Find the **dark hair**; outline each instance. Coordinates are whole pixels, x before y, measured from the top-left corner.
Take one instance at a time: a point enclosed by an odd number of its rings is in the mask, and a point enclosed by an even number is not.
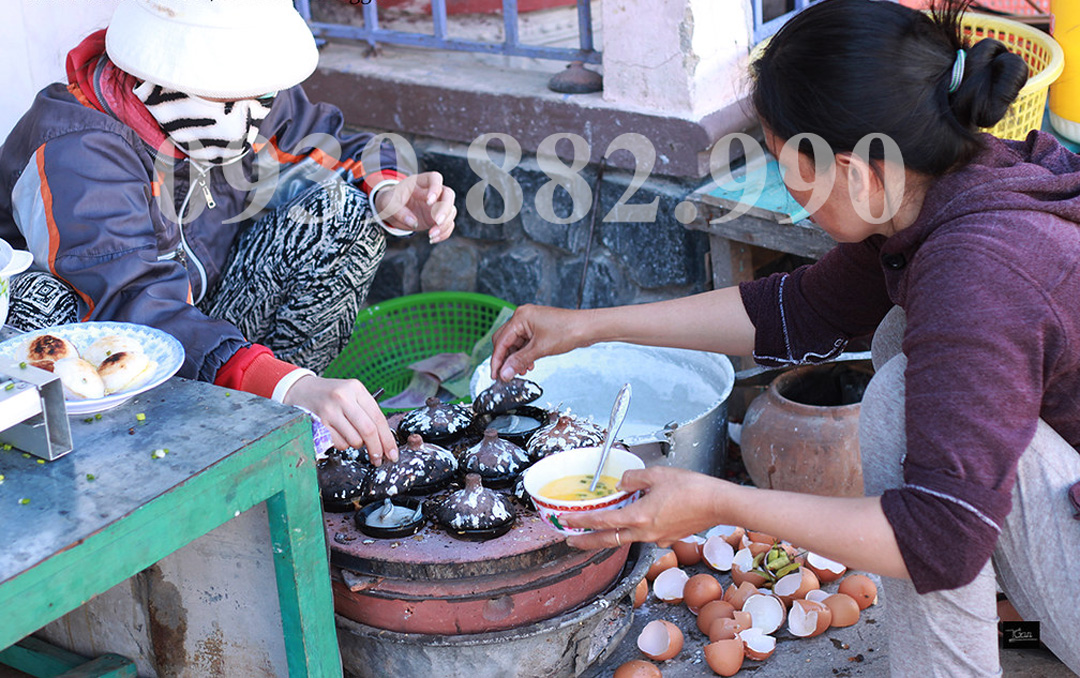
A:
[[[852,151],[860,139],[873,132],[888,135],[899,145],[906,167],[935,177],[965,164],[983,147],[977,130],[998,123],[1027,80],[1028,68],[1022,57],[1011,53],[998,40],[984,39],[967,48],[960,31],[960,17],[971,0],[936,3],[931,13],[910,9],[893,2],[873,0],[825,0],[795,16],[773,38],[753,65],[753,105],[766,126],[783,140],[803,132],[822,136],[835,153]],[[957,50],[967,49],[963,81],[953,94],[948,91]],[[883,156],[882,143],[871,144],[871,158]]]

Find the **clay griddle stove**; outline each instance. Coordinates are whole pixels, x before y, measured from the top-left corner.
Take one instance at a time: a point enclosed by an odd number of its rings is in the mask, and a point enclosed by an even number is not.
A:
[[[511,629],[548,619],[595,599],[612,585],[626,564],[629,546],[598,551],[573,550],[532,511],[518,506],[516,526],[501,537],[481,542],[459,541],[431,522],[413,536],[396,539],[371,539],[355,526],[352,513],[324,513],[332,564],[344,571],[333,582],[335,609],[341,616],[369,626],[402,633],[455,635],[481,633]]]

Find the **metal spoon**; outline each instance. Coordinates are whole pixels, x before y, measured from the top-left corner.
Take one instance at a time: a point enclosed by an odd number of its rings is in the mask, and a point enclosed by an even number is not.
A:
[[[629,407],[631,396],[631,383],[625,383],[620,390],[615,400],[611,413],[608,427],[603,441],[599,463],[589,488],[590,492],[594,492],[601,476],[614,439],[624,420]]]

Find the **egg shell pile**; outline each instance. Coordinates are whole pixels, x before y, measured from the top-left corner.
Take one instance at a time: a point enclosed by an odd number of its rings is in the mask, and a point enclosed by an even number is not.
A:
[[[774,653],[778,633],[794,639],[815,637],[830,628],[844,628],[858,623],[861,612],[877,602],[877,587],[873,580],[864,574],[846,574],[846,567],[764,534],[733,526],[716,526],[701,536],[687,537],[670,548],[655,551],[654,561],[643,582],[652,582],[653,599],[664,605],[685,605],[696,617],[697,630],[708,638],[701,648],[705,662],[716,675],[733,676],[741,670],[745,661],[765,661]],[[679,654],[670,648],[684,646],[684,631],[665,619],[648,623],[638,636],[638,648],[652,661],[665,661]],[[701,562],[711,570],[691,576],[680,568],[692,567]],[[648,592],[639,590],[635,592],[635,608],[647,602]],[[835,582],[835,592],[821,590],[822,583],[832,588]],[[729,578],[712,572],[730,573]]]

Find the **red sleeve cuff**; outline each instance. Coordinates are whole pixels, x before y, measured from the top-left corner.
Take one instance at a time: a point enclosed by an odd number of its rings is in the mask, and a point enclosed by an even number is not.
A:
[[[276,359],[269,348],[256,344],[241,349],[220,368],[214,383],[219,386],[248,392],[268,398],[272,397],[276,385],[285,375],[297,369],[295,365]]]

